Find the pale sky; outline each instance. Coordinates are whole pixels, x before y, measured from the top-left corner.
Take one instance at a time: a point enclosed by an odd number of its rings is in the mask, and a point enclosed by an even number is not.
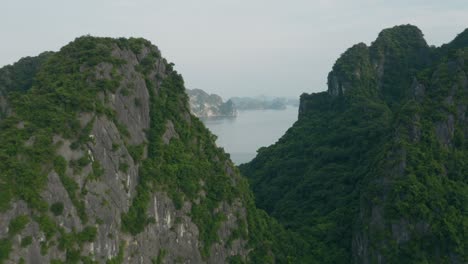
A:
[[[418,26],[423,32],[429,44],[438,46],[451,40],[468,26],[468,0],[287,0],[132,0],[0,0],[0,31],[1,35],[0,66],[12,63],[25,56],[33,56],[47,50],[55,51],[78,36],[89,34],[96,36],[125,37],[142,37],[148,39],[162,50],[163,56],[176,65],[176,69],[183,75],[187,88],[199,88],[211,93],[216,93],[224,97],[265,95],[298,97],[302,92],[318,92],[326,89],[326,77],[336,59],[349,47],[359,42],[371,43],[383,28],[409,23]]]

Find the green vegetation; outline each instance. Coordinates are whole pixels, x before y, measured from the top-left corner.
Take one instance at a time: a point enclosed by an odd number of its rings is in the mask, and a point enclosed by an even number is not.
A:
[[[21,247],[23,248],[28,247],[31,243],[32,245],[32,236],[25,236],[27,237],[23,237],[21,241]]]
[[[55,234],[57,231],[57,227],[55,223],[49,216],[44,214],[44,215],[39,216],[34,219],[39,225],[40,230],[44,233],[46,240],[50,240]]]
[[[77,236],[78,243],[90,242],[94,241],[97,233],[97,231],[96,227],[92,227],[88,226],[84,228]]]
[[[134,235],[143,231],[146,225],[155,221],[146,214],[153,194],[157,191],[168,193],[176,209],[182,209],[187,202],[191,202],[190,216],[199,229],[200,251],[204,257],[209,257],[211,245],[219,241],[218,230],[226,217],[222,209],[224,204],[233,205],[238,202],[248,205],[247,212],[248,220],[239,220],[240,227],[234,231],[231,240],[242,239],[249,241],[250,257],[253,261],[271,262],[275,259],[284,262],[289,253],[283,253],[282,242],[290,244],[291,237],[264,213],[256,209],[246,180],[242,179],[222,149],[215,147],[215,138],[198,119],[189,116],[188,102],[182,77],[172,69],[174,65],[161,58],[160,53],[149,48],[149,54],[135,67],[146,81],[150,97],[150,128],[147,132],[148,143],[131,146],[129,129],[117,120],[116,114],[106,103],[107,94],[116,93],[122,78],[115,69],[124,62],[111,56],[112,47],[116,46],[138,52],[151,44],[143,39],[114,39],[84,36],[77,39],[57,52],[40,58],[30,58],[34,63],[18,63],[0,73],[0,91],[2,96],[6,96],[15,112],[15,116],[1,116],[0,133],[0,211],[8,210],[12,201],[16,199],[24,200],[33,211],[30,219],[36,222],[47,240],[41,242],[41,254],[47,255],[50,248],[55,245],[67,254],[65,261],[54,259],[51,263],[94,263],[89,256],[81,256],[83,244],[94,240],[97,234],[97,228],[87,226],[80,232],[74,230],[67,232],[55,222],[55,217],[64,214],[64,204],[59,202],[49,205],[40,196],[51,170],[56,172],[83,224],[88,222],[84,199],[87,182],[100,179],[104,171],[99,161],[86,154],[77,159],[68,161],[55,153],[65,140],[72,142],[70,146],[73,150],[80,150],[86,153],[86,144],[92,144],[94,139],[90,134],[97,117],[105,116],[114,123],[124,140],[123,144],[128,150],[135,163],[139,164],[139,180],[131,207],[128,212],[122,215],[122,229]],[[96,67],[110,66],[111,80],[96,77]],[[166,145],[162,139],[169,121],[177,133]],[[11,249],[11,239],[4,239],[1,245],[1,257],[6,259]],[[5,77],[13,71],[26,73],[11,81],[2,83],[2,73]],[[20,231],[28,223],[20,219],[12,222],[13,233]],[[78,113],[90,113],[93,117],[86,125],[80,125]],[[122,244],[116,257],[106,262],[110,263],[122,263],[124,251]],[[90,165],[92,170],[82,184],[76,179]],[[155,64],[160,60],[165,65],[165,73],[155,72]],[[118,168],[125,173],[129,170],[129,163],[120,162]],[[167,251],[161,250],[155,261],[162,262]],[[21,243],[26,248],[32,241],[32,237],[25,237]],[[131,96],[133,87],[129,86],[119,92]],[[114,142],[111,151],[118,151],[122,146]],[[64,139],[54,143],[53,139],[56,134]],[[271,232],[286,234],[278,239]],[[135,99],[135,105],[142,105],[140,101]],[[99,67],[98,74],[105,74]]]
[[[57,156],[54,161],[54,166],[55,170],[58,174],[61,181],[64,187],[67,191],[71,201],[77,210],[78,215],[85,224],[87,220],[87,214],[86,216],[84,201],[79,198],[78,193],[79,189],[79,185],[70,177],[65,174],[66,170],[67,164],[66,160],[61,156]]]
[[[65,263],[80,263],[80,261],[90,263],[88,257],[81,255],[82,248],[84,243],[88,242],[92,242],[96,239],[97,233],[97,228],[93,226],[86,226],[81,232],[77,232],[73,231],[68,233],[63,230],[63,228],[59,228],[58,232],[60,233],[60,237],[58,240],[58,246],[59,250],[66,251],[66,256]]]
[[[145,145],[143,144],[139,144],[141,145],[128,145],[127,148],[128,151],[133,160],[137,163],[141,161],[143,157],[144,149]]]
[[[0,69],[0,94],[6,94],[13,91],[23,92],[29,90],[32,85],[34,77],[38,71],[40,67],[54,52],[45,52],[36,57],[29,57],[23,58],[14,64],[6,66]]]
[[[127,173],[129,168],[129,167],[128,163],[122,162],[120,162],[119,165],[119,170],[125,173]]]
[[[9,258],[9,256],[11,249],[12,245],[10,240],[8,239],[1,239],[0,242],[0,263],[2,263]]]
[[[65,260],[52,260],[53,263],[95,263],[90,256],[81,255],[84,245],[95,240],[99,229],[88,225],[85,197],[90,193],[86,185],[103,179],[104,168],[87,150],[87,145],[94,143],[91,132],[96,119],[105,117],[115,124],[122,138],[112,144],[112,151],[121,153],[117,168],[126,174],[129,169],[125,147],[139,169],[138,181],[129,210],[121,215],[121,230],[135,236],[156,220],[147,214],[154,194],[167,193],[177,211],[190,208],[189,217],[198,226],[201,256],[206,259],[210,256],[212,246],[219,241],[218,231],[227,219],[226,210],[236,215],[237,224],[224,246],[229,248],[237,238],[247,242],[248,257],[235,256],[228,258],[228,263],[347,263],[354,259],[364,259],[373,264],[382,255],[388,263],[401,261],[414,263],[447,262],[451,257],[467,262],[465,241],[468,162],[465,117],[468,100],[466,85],[467,62],[466,33],[439,49],[428,47],[419,30],[408,25],[383,31],[370,47],[360,43],[348,50],[335,64],[329,76],[330,92],[302,96],[300,119],[277,144],[259,150],[256,159],[240,168],[248,176],[256,197],[257,205],[266,211],[257,209],[248,181],[241,177],[226,153],[215,145],[215,138],[198,119],[189,115],[188,102],[183,79],[149,42],[139,39],[79,38],[56,53],[48,53],[36,58],[29,58],[0,70],[0,94],[7,97],[16,115],[0,117],[0,212],[8,211],[12,201],[23,200],[31,210],[30,216],[19,216],[10,222],[10,236],[20,233],[30,221],[36,222],[46,238],[41,243],[41,254],[46,255],[55,245],[66,254]],[[146,55],[135,68],[145,80],[149,95],[150,126],[146,133],[148,141],[138,145],[132,144],[131,134],[108,103],[111,94],[133,95],[132,83],[118,91],[122,77],[116,68],[124,62],[111,56],[114,46],[138,52],[144,49]],[[54,220],[65,213],[63,202],[48,205],[41,196],[51,171],[56,172],[85,228],[65,230]],[[70,148],[87,153],[70,160],[56,154],[64,142],[72,142]],[[0,239],[0,262],[8,258],[12,247],[12,238]],[[368,241],[366,257],[359,255],[353,245],[360,238]],[[106,263],[124,263],[125,246],[122,242],[118,254]],[[162,263],[169,252],[161,248],[153,262]],[[83,125],[77,116],[82,113],[91,114],[92,120]],[[109,69],[110,79],[100,79],[97,75],[104,74],[103,65]],[[32,237],[24,237],[20,244],[26,248],[32,241]],[[113,203],[106,197],[98,197],[102,204]],[[417,84],[425,86],[425,91],[416,93]],[[143,105],[140,101],[132,98],[134,105]],[[91,168],[90,175],[80,175]],[[176,219],[173,228],[181,221]]]
[[[10,221],[9,228],[9,232],[10,236],[16,235],[17,234],[21,232],[26,226],[29,222],[30,220],[28,216],[26,215],[20,215]]]
[[[50,211],[56,216],[61,215],[63,212],[64,206],[62,202],[55,202],[57,203],[53,203],[50,207]]]
[[[163,264],[164,262],[165,257],[167,253],[168,252],[164,249],[160,249],[158,253],[158,254],[157,258],[152,260],[152,264]]]
[[[92,162],[92,164],[93,176],[90,178],[95,179],[97,179],[103,175],[104,174],[104,170],[100,164],[99,161],[96,160]]]
[[[95,79],[92,67],[102,62],[118,64],[119,61],[110,56],[111,39],[98,39],[90,37],[81,37],[63,48],[60,52],[52,54],[48,53],[38,57],[26,59],[31,63],[21,62],[3,69],[0,73],[9,76],[9,72],[18,72],[25,73],[15,75],[16,79],[2,83],[2,93],[6,94],[16,114],[4,120],[0,125],[0,138],[2,163],[0,165],[0,211],[6,211],[13,196],[26,201],[30,207],[44,212],[48,207],[41,198],[39,193],[45,185],[48,173],[44,165],[53,163],[58,171],[75,205],[80,208],[79,202],[74,193],[77,187],[73,180],[64,176],[65,166],[61,160],[54,160],[55,147],[52,143],[52,135],[59,134],[66,138],[76,139],[77,145],[81,144],[89,140],[88,133],[83,133],[90,130],[90,126],[86,126],[80,134],[75,131],[81,131],[77,117],[77,113],[81,111],[95,111],[102,114],[107,113],[101,102],[97,100],[97,93],[117,84],[112,81],[112,85],[89,85],[89,79]],[[84,167],[88,161],[84,158],[77,161],[77,167]],[[86,219],[83,210],[79,210],[82,221]],[[17,156],[22,158],[22,162],[18,161]],[[32,144],[24,144],[29,140]]]
[[[139,182],[137,186],[137,193],[128,212],[122,215],[122,229],[134,235],[143,231],[146,226],[154,220],[148,217],[147,211],[151,201],[151,195],[156,191],[164,191],[169,195],[177,209],[181,209],[185,202],[190,202],[192,206],[190,217],[198,227],[201,244],[200,250],[204,258],[209,256],[211,246],[219,240],[217,233],[222,222],[226,220],[224,212],[217,210],[223,201],[231,204],[237,199],[248,205],[247,212],[249,223],[242,232],[243,238],[249,241],[249,245],[252,249],[249,256],[253,263],[271,263],[275,259],[281,262],[286,262],[288,255],[295,253],[291,249],[302,241],[285,232],[282,228],[265,214],[256,209],[247,182],[235,172],[231,175],[227,174],[228,166],[232,166],[223,150],[216,147],[215,138],[203,125],[198,119],[194,118],[187,120],[185,114],[189,112],[188,105],[188,99],[184,92],[184,83],[182,78],[177,72],[173,71],[171,64],[166,64],[166,77],[158,87],[152,79],[145,77],[150,96],[150,128],[147,135],[150,140],[147,146],[148,158],[142,161],[139,173]],[[174,126],[177,136],[170,139],[170,144],[164,144],[162,138],[169,120]],[[129,151],[134,160],[139,161],[143,153],[144,145],[128,146]],[[137,68],[142,74],[148,74],[153,64],[149,63]],[[278,237],[273,236],[272,230],[277,233]],[[282,246],[287,243],[291,246]],[[299,251],[303,248],[298,245]]]
[[[118,66],[122,62],[112,57],[110,53],[114,40],[107,38],[95,38],[87,36],[77,39],[56,53],[46,53],[34,58],[26,58],[13,65],[0,69],[0,94],[8,99],[10,106],[16,114],[8,117],[0,115],[0,160],[0,213],[8,210],[13,199],[25,200],[29,208],[34,210],[33,220],[38,223],[47,240],[41,243],[41,254],[47,254],[49,242],[56,234],[60,234],[62,239],[66,234],[47,213],[49,209],[55,215],[62,214],[63,204],[57,203],[50,206],[42,199],[40,194],[45,186],[48,174],[52,168],[56,171],[83,223],[87,221],[84,202],[80,196],[87,191],[79,186],[74,179],[66,174],[68,164],[64,158],[56,156],[56,148],[63,143],[54,144],[52,140],[54,135],[59,135],[74,142],[71,147],[75,149],[80,148],[86,143],[92,140],[89,136],[95,118],[81,129],[77,114],[81,112],[93,112],[113,118],[113,112],[104,106],[96,94],[113,91],[118,87],[120,79],[113,70],[111,80],[97,80],[94,71],[95,65],[105,62]],[[14,234],[21,231],[30,219],[22,216],[10,222],[10,233]],[[86,155],[75,161],[71,161],[69,165],[77,173],[91,162],[90,157]],[[92,229],[85,229],[76,243],[80,244],[93,238]],[[67,257],[72,263],[81,256],[70,247],[63,247],[67,252]],[[2,259],[7,257],[12,244],[7,237],[2,244]],[[92,162],[93,177],[98,178],[104,171],[97,162]],[[23,245],[27,246],[29,239],[25,239]]]
[[[142,232],[144,228],[150,221],[146,212],[149,205],[151,193],[157,190],[166,191],[172,199],[176,208],[180,209],[185,201],[193,201],[200,199],[199,203],[192,204],[192,219],[198,226],[200,230],[200,236],[203,243],[202,253],[207,257],[211,245],[217,241],[217,230],[223,218],[222,213],[213,213],[222,200],[232,201],[234,187],[229,183],[230,179],[223,170],[222,162],[216,163],[210,162],[218,151],[213,142],[212,136],[203,126],[199,120],[193,119],[190,127],[182,114],[188,112],[186,104],[180,104],[187,101],[184,91],[183,81],[180,75],[174,71],[170,71],[158,91],[158,96],[154,96],[155,85],[150,79],[146,79],[150,94],[151,106],[150,110],[151,126],[147,136],[151,139],[148,145],[148,159],[142,161],[142,165],[140,169],[140,181],[137,187],[137,194],[129,211],[122,216],[123,230],[135,234]],[[173,138],[170,144],[165,145],[162,140],[162,136],[165,131],[167,120],[171,120],[180,138]],[[143,145],[129,147],[130,154],[138,161],[143,154]],[[139,69],[143,73],[149,73],[148,65]],[[199,197],[202,190],[208,194],[206,197]],[[200,144],[195,144],[193,140],[195,137]],[[199,184],[204,181],[204,188]],[[223,153],[220,158],[226,159]]]
[[[379,87],[382,95],[390,106],[394,104],[399,104],[411,95],[411,90],[407,88],[410,87],[416,72],[423,69],[429,64],[431,51],[423,37],[422,33],[417,27],[409,25],[405,25],[383,30],[379,35],[377,39],[371,46],[369,51],[373,61],[379,62],[384,73],[379,79]]]
[[[124,250],[125,246],[124,242],[121,242],[119,246],[119,250],[117,256],[106,261],[106,264],[122,264],[124,260]]]
[[[383,31],[370,47],[360,44],[353,47],[340,57],[329,76],[329,92],[301,96],[301,110],[298,122],[274,145],[259,149],[257,157],[249,163],[241,166],[241,170],[250,180],[259,207],[265,210],[289,230],[293,231],[306,241],[310,254],[303,263],[348,263],[352,260],[373,263],[381,260],[390,263],[449,263],[455,259],[461,263],[468,261],[465,237],[467,220],[466,207],[468,199],[468,149],[465,143],[467,125],[464,118],[468,101],[466,86],[468,43],[447,44],[440,49],[428,48],[419,29],[411,26],[401,26]],[[416,91],[418,83],[425,86],[425,91]]]

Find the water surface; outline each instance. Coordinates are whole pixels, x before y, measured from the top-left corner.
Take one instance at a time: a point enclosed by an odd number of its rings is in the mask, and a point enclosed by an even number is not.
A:
[[[289,107],[284,110],[259,110],[239,111],[238,116],[233,118],[202,119],[203,123],[212,133],[218,137],[216,142],[218,146],[223,147],[227,153],[230,153],[232,161],[236,164],[246,163],[255,157],[257,149],[263,146],[268,146],[276,142],[297,119],[298,111],[298,107]]]

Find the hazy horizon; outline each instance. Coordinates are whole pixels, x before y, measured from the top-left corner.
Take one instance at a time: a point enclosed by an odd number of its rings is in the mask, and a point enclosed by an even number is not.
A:
[[[221,1],[207,0],[202,2],[186,1],[175,1],[123,0],[115,1],[107,0],[70,2],[55,0],[39,1],[11,1],[4,3],[0,18],[3,36],[3,48],[0,52],[0,67],[15,62],[24,56],[34,56],[44,51],[56,51],[77,37],[84,35],[119,37],[144,37],[160,48],[165,58],[175,63],[175,67],[183,76],[188,89],[198,88],[228,98],[234,96],[255,96],[262,95],[273,96],[296,97],[305,92],[309,93],[326,90],[326,77],[336,59],[349,47],[360,42],[370,44],[382,29],[408,23],[418,26],[423,32],[429,45],[438,46],[451,40],[468,26],[468,1],[455,0],[450,3],[432,0],[398,1],[387,2],[372,0],[347,1],[343,0],[315,1],[298,0],[289,2],[260,0],[256,1],[236,0]]]

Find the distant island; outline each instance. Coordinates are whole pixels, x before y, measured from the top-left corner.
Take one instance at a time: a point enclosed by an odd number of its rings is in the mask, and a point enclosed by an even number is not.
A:
[[[284,110],[288,106],[292,106],[299,107],[299,99],[294,98],[276,97],[259,96],[257,97],[235,97],[229,98],[235,105],[238,110],[269,110],[267,109],[276,110]]]
[[[233,102],[230,100],[223,102],[223,99],[219,95],[213,94],[209,94],[204,91],[200,89],[186,89],[186,93],[188,94],[190,101],[190,107],[191,111],[195,116],[204,118],[219,117],[233,117],[237,116],[237,110]]]
[[[225,102],[223,101],[222,97],[216,94],[210,94],[201,89],[185,89],[189,97],[191,111],[195,116],[203,118],[224,117],[236,117],[238,110],[242,111],[255,110],[283,110],[287,108],[287,106],[299,107],[299,98],[274,97],[262,95],[254,97],[232,97]]]

